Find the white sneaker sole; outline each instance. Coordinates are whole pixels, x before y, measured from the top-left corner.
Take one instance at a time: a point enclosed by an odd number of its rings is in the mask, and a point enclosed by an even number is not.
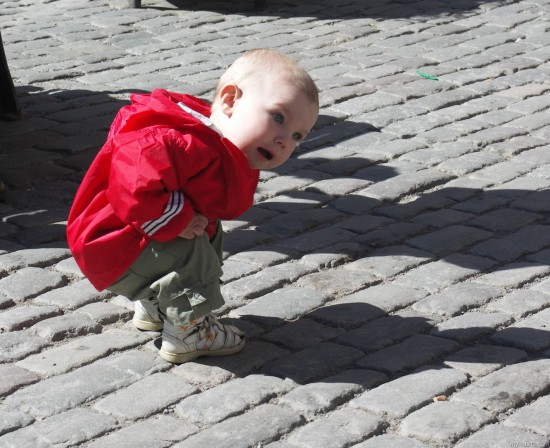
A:
[[[155,322],[146,320],[142,320],[137,318],[134,316],[132,320],[134,326],[140,330],[147,331],[159,331],[163,329],[163,322]]]
[[[235,347],[227,348],[216,350],[199,350],[191,352],[185,353],[175,353],[166,351],[161,349],[159,353],[162,358],[167,361],[171,363],[179,364],[191,361],[200,357],[205,356],[223,356],[228,355],[235,354],[239,352],[244,348],[245,344],[245,339],[243,338],[239,344]]]

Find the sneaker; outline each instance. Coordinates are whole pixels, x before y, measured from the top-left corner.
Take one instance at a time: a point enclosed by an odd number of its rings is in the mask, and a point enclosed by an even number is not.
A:
[[[213,314],[209,314],[188,326],[182,327],[173,325],[165,321],[162,336],[163,340],[160,352],[160,356],[167,361],[174,363],[182,363],[190,361],[202,356],[221,356],[234,354],[242,350],[245,344],[244,333],[234,326],[221,324]]]
[[[159,314],[158,301],[156,300],[138,300],[134,302],[135,306],[134,314],[132,322],[137,329],[148,331],[160,331],[163,327],[163,322]]]

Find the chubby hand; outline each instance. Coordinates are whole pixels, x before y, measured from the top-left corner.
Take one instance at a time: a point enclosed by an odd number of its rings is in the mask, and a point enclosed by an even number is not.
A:
[[[199,213],[195,213],[195,214],[190,221],[186,227],[178,236],[187,239],[192,239],[203,234],[208,223],[208,219],[203,215]]]

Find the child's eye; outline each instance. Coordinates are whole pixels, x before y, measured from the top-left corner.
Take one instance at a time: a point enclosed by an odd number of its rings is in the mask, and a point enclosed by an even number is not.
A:
[[[292,138],[296,141],[301,141],[303,139],[303,135],[301,133],[297,132],[296,132],[292,134]]]
[[[273,113],[272,115],[274,120],[279,124],[283,124],[284,122],[284,116],[282,114],[278,113]]]

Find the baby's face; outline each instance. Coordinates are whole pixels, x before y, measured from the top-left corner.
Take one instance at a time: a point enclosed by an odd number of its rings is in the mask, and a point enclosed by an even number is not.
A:
[[[229,118],[221,130],[222,134],[240,149],[247,158],[251,169],[272,169],[284,163],[291,155],[297,144],[303,140],[316,122],[318,114],[318,107],[301,92],[297,87],[275,75],[268,78],[270,82],[259,84],[248,84],[243,88],[239,88],[241,94],[235,101],[231,110]]]

